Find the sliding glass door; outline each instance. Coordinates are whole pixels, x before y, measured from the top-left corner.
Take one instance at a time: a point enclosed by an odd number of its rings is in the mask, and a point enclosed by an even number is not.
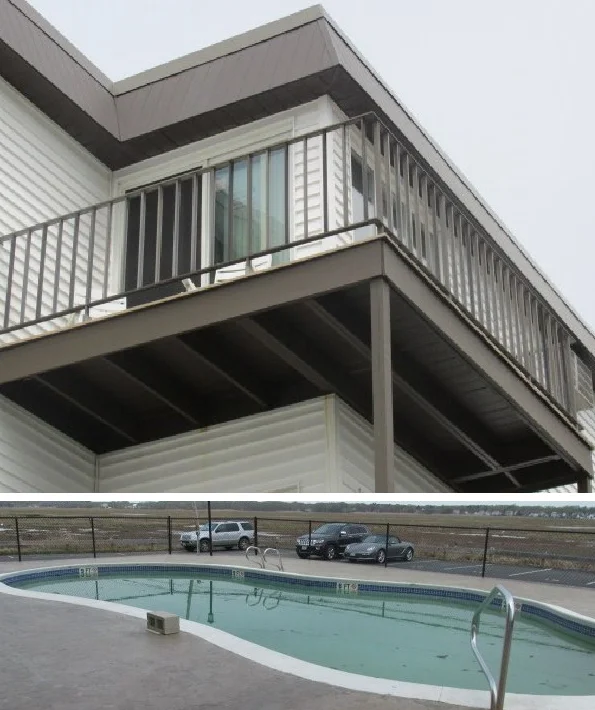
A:
[[[200,174],[173,181],[165,185],[145,187],[142,193],[127,199],[126,243],[124,285],[126,291],[133,292],[128,298],[128,305],[132,306],[156,300],[179,292],[183,289],[180,282],[165,284],[161,283],[176,276],[181,276],[201,268],[201,215],[202,179]],[[154,288],[134,293],[135,289],[153,284]]]
[[[214,183],[214,247],[213,252],[215,265],[245,258],[249,255],[288,243],[288,227],[287,150],[283,147],[275,150],[266,151],[233,161],[215,170]],[[279,263],[286,259],[286,254],[280,252],[272,256],[272,263]]]

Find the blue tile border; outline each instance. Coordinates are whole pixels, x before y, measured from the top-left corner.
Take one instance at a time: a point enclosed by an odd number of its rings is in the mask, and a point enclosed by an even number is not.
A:
[[[126,574],[143,575],[148,573],[198,575],[233,579],[239,583],[249,581],[267,582],[282,586],[332,592],[342,597],[345,593],[337,589],[338,584],[357,585],[356,595],[390,595],[412,597],[422,597],[479,604],[486,597],[483,593],[466,589],[431,587],[415,584],[379,583],[342,579],[330,579],[301,576],[294,577],[286,573],[211,565],[175,564],[88,564],[10,573],[0,576],[0,584],[18,588],[20,583],[38,580],[64,579],[91,580],[100,577],[112,577]],[[572,618],[544,605],[522,600],[521,614],[584,640],[595,640],[595,624]],[[500,599],[495,599],[491,606],[501,607]],[[80,569],[90,570],[90,574],[81,576]]]

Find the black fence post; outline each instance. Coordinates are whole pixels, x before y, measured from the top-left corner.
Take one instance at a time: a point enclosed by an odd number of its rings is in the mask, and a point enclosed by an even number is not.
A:
[[[22,557],[20,541],[19,529],[18,522],[18,517],[15,517],[15,528],[17,544],[18,558],[19,562],[23,561],[22,560]]]
[[[309,520],[309,524],[308,543],[308,548],[310,551],[311,546],[312,526],[312,522],[313,521]]]
[[[93,557],[95,558],[97,557],[96,550],[96,541],[95,537],[94,520],[93,515],[92,517],[91,515],[90,520],[92,539]]]
[[[212,528],[211,507],[211,503],[209,500],[207,503],[208,514],[209,534],[209,554],[212,558],[213,553],[212,544]],[[197,543],[198,545],[198,540]]]
[[[168,546],[168,554],[171,555],[172,553],[172,533],[171,520],[171,516],[168,516],[167,521]]]
[[[389,541],[389,531],[390,525],[388,522],[386,525],[386,531],[385,552],[385,557],[384,564],[385,568],[387,567],[388,563]]]
[[[486,530],[484,547],[484,551],[482,569],[482,573],[481,575],[483,579],[485,576],[487,556],[489,539],[490,528],[488,527]]]
[[[257,516],[254,516],[254,546],[258,547],[258,520]]]

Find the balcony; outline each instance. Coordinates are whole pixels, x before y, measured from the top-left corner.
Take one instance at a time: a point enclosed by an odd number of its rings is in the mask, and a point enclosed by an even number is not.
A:
[[[462,206],[374,115],[369,114],[227,162],[179,175],[100,204],[0,238],[0,392],[99,454],[334,392],[375,426],[376,459],[387,462],[393,439],[456,491],[531,491],[588,479],[591,470],[590,451],[576,424],[592,402],[592,389],[578,387],[580,366],[567,328]],[[377,490],[382,490],[382,464],[377,465]]]

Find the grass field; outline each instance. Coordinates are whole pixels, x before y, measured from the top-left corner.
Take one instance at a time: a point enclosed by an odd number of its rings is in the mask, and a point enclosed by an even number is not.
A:
[[[390,524],[390,533],[413,543],[417,558],[469,562],[482,562],[486,540],[486,527],[490,528],[487,551],[488,563],[527,565],[531,567],[595,571],[595,521],[580,521],[529,517],[481,516],[360,512],[347,514],[334,513],[316,514],[294,512],[262,513],[247,509],[243,512],[235,510],[214,510],[213,519],[257,517],[258,543],[262,545],[293,552],[297,536],[309,533],[309,520],[314,531],[320,522],[342,521],[366,523],[375,534],[386,534],[386,525]],[[17,552],[15,515],[18,519],[21,555],[55,555],[68,554],[93,555],[93,544],[97,554],[115,554],[135,552],[167,552],[170,545],[173,551],[180,550],[179,537],[181,532],[196,528],[196,518],[190,511],[174,508],[156,511],[137,511],[95,508],[0,509],[0,556],[15,556]],[[198,509],[199,520],[202,524],[207,518],[207,509]],[[168,528],[168,515],[172,524]]]

